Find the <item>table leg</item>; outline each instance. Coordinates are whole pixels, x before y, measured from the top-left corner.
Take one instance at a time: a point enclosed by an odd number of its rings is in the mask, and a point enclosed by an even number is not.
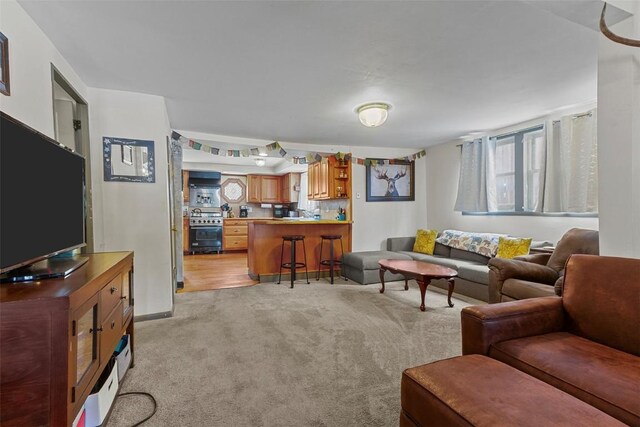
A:
[[[382,267],[380,267],[379,271],[379,275],[381,283],[381,286],[380,293],[384,293],[385,289],[384,276],[384,274],[386,270]]]
[[[409,287],[408,286],[408,280],[409,279],[405,278],[405,288],[404,286],[405,291],[408,291]]]
[[[421,295],[421,301],[420,310],[424,312],[426,308],[425,307],[425,296],[428,283],[421,279],[416,279],[417,282],[419,286]]]
[[[451,298],[454,288],[455,284],[455,280],[452,278],[453,279],[448,279],[448,303],[450,307],[453,307],[454,305],[451,300]]]

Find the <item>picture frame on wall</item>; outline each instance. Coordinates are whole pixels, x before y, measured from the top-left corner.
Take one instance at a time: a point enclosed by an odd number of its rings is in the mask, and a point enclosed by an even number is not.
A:
[[[366,201],[415,201],[415,162],[402,160],[374,159],[365,159],[366,177]]]
[[[10,74],[9,61],[8,40],[6,36],[0,31],[0,93],[5,95],[10,96]]]

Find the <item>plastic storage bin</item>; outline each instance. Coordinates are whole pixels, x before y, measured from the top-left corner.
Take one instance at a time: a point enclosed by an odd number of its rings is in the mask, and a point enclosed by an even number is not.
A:
[[[118,364],[116,358],[112,357],[99,379],[85,403],[86,415],[86,427],[94,427],[101,426],[115,399],[118,389]]]
[[[130,336],[127,334],[122,337],[115,350],[114,355],[118,363],[118,381],[121,382],[131,363],[131,355]]]

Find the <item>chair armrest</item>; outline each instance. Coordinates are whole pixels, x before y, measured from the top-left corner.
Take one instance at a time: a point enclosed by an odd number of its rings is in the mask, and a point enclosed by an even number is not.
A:
[[[554,270],[547,266],[521,260],[498,258],[491,258],[488,263],[489,269],[489,303],[497,303],[501,302],[502,289],[505,280],[512,278],[542,283],[552,286],[558,278],[558,273]]]
[[[500,281],[504,281],[510,278],[514,278],[524,280],[553,285],[559,276],[558,272],[547,266],[525,261],[511,259],[497,258],[493,258],[489,260],[488,266],[496,275]]]
[[[524,261],[541,265],[546,265],[551,255],[550,253],[535,253],[537,254],[532,254],[520,256],[513,258],[513,259],[517,260]]]
[[[540,297],[516,301],[487,305],[465,307],[461,313],[462,341],[462,354],[479,354],[488,355],[490,348],[492,344],[513,339],[561,331],[564,325],[564,312],[561,297]]]

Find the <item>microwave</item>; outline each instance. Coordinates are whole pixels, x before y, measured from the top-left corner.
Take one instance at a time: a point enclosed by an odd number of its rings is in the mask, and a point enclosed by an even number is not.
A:
[[[289,212],[289,208],[287,206],[275,205],[273,208],[273,217],[276,218],[281,218],[288,217]]]

